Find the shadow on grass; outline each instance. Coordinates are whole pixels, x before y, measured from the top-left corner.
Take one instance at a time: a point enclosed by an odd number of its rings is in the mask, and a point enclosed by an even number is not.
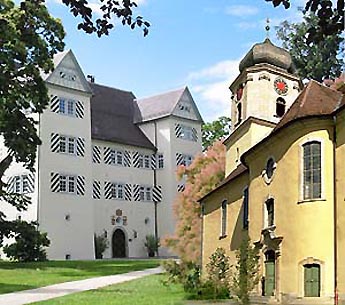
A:
[[[84,272],[90,273],[92,275],[105,275],[118,274],[126,272],[135,271],[155,267],[159,265],[160,261],[158,260],[100,260],[96,261],[58,261],[36,262],[29,262],[25,263],[15,262],[8,262],[0,261],[0,269],[5,269],[9,270],[16,269],[32,269],[43,270],[57,268],[68,268],[76,270],[80,270]],[[71,273],[70,276],[78,276],[78,273]]]
[[[12,292],[16,291],[20,291],[25,290],[37,288],[34,286],[22,284],[14,284],[0,283],[0,293],[3,294]]]

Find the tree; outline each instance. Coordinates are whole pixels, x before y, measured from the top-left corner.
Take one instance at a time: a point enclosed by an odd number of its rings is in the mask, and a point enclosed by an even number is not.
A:
[[[231,119],[225,116],[220,116],[217,120],[203,124],[202,127],[202,138],[203,150],[205,150],[210,146],[217,140],[219,140],[223,139],[230,134],[230,125]]]
[[[318,24],[314,27],[309,27],[306,34],[306,41],[309,45],[323,40],[327,36],[331,35],[340,34],[344,31],[345,16],[344,5],[344,0],[337,0],[336,6],[335,4],[334,7],[332,1],[328,0],[306,0],[306,4],[304,9],[305,13],[309,12],[314,14],[319,17]],[[273,6],[276,7],[282,5],[287,9],[290,7],[290,0],[264,0],[267,2],[272,2]]]
[[[313,14],[307,14],[309,15],[304,15],[302,23],[290,23],[287,21],[282,22],[277,28],[277,36],[282,42],[284,48],[288,50],[292,57],[298,73],[302,79],[314,79],[320,82],[325,78],[329,78],[333,79],[341,73],[344,63],[341,55],[344,50],[344,45],[342,36],[338,33],[326,36],[323,40],[308,46],[305,36],[310,27],[315,27],[318,23],[319,18]]]
[[[4,250],[5,254],[10,258],[21,262],[38,261],[42,261],[46,260],[46,252],[44,248],[49,246],[50,242],[48,238],[46,233],[40,233],[37,228],[38,224],[34,222],[28,223],[24,221],[16,221],[13,223],[14,227],[12,230],[11,237],[15,237],[15,241],[13,244],[4,246]]]
[[[164,244],[169,247],[178,254],[183,261],[188,261],[198,263],[200,259],[201,233],[201,209],[198,200],[209,192],[224,178],[225,160],[225,147],[219,140],[207,149],[205,153],[197,155],[191,165],[187,167],[183,166],[179,167],[177,173],[179,179],[186,179],[185,185],[185,189],[177,198],[173,204],[177,222],[174,235],[169,237],[165,238]]]
[[[43,1],[38,0],[22,1],[18,7],[10,0],[0,0],[0,124],[0,134],[8,150],[6,156],[0,160],[0,180],[3,178],[4,173],[14,159],[33,171],[37,146],[41,143],[35,126],[36,122],[32,116],[27,116],[28,112],[33,114],[42,113],[48,102],[47,89],[41,76],[42,72],[47,73],[53,69],[53,57],[58,51],[62,51],[64,47],[63,39],[65,34],[60,21],[50,16]],[[0,199],[11,204],[19,210],[25,210],[29,202],[29,198],[18,194],[9,194],[6,190],[6,182],[0,181]],[[13,226],[5,221],[5,215],[0,210],[0,241],[4,235],[8,235]]]
[[[235,266],[235,271],[232,280],[232,284],[230,289],[233,295],[237,296],[237,297],[242,305],[247,305],[250,303],[249,298],[249,294],[255,287],[259,282],[259,260],[258,249],[251,245],[250,239],[248,235],[245,235],[240,245],[240,249],[236,251],[236,258],[237,262]]]
[[[63,3],[70,8],[71,13],[75,16],[81,17],[82,21],[78,24],[78,28],[89,34],[96,33],[99,37],[103,35],[109,35],[109,30],[113,29],[112,19],[114,18],[120,19],[123,25],[128,25],[132,29],[139,27],[143,29],[144,36],[148,35],[148,28],[150,27],[150,23],[144,20],[142,16],[133,17],[133,10],[137,5],[136,1],[126,0],[118,1],[120,0],[100,0],[102,4],[99,9],[101,10],[103,14],[101,18],[94,19],[92,10],[86,0],[62,0]]]

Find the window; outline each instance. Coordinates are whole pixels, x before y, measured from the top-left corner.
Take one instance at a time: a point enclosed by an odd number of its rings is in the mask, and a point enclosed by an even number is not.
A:
[[[150,169],[150,157],[149,155],[145,155],[143,156],[144,162],[144,168],[149,169]]]
[[[315,142],[310,142],[303,145],[303,199],[312,199],[321,198],[321,143],[314,141]]]
[[[242,120],[242,105],[243,104],[239,103],[237,105],[237,120],[236,124],[239,124]]]
[[[249,194],[248,187],[244,189],[243,196],[243,229],[248,229],[249,224],[249,220],[248,216],[249,212],[249,205],[248,207],[249,201]]]
[[[60,182],[60,192],[74,194],[76,193],[76,178],[75,176],[65,175],[60,175],[59,180],[60,178],[59,184]]]
[[[274,172],[276,168],[276,164],[273,158],[269,158],[266,164],[266,165],[265,173],[267,180],[271,180]]]
[[[160,169],[164,168],[164,159],[163,154],[158,154],[157,160],[158,164],[158,168]]]
[[[143,163],[144,165],[143,160],[143,156],[141,153],[138,158],[138,166],[139,168],[143,168]]]
[[[76,153],[76,138],[72,137],[64,136],[60,136],[59,152],[61,153],[65,153],[75,155]]]
[[[124,185],[122,184],[117,183],[113,183],[111,189],[111,198],[114,199],[118,199],[123,200],[124,198]]]
[[[221,237],[222,237],[226,236],[227,218],[227,202],[225,199],[222,203],[221,208]]]
[[[191,110],[190,106],[184,103],[180,103],[178,106],[179,110],[187,112],[190,112]]]
[[[60,114],[64,114],[70,116],[76,116],[76,101],[71,99],[60,98],[59,101],[59,112]]]
[[[112,149],[110,152],[110,163],[113,164],[117,165],[124,166],[124,159],[123,152]]]
[[[152,201],[152,189],[151,187],[141,186],[139,191],[139,195],[140,201]]]
[[[15,176],[12,183],[13,187],[13,192],[19,194],[23,194],[32,193],[33,191],[33,182],[27,174],[23,174],[25,175],[21,175]]]
[[[188,126],[180,124],[177,124],[175,129],[177,138],[180,138],[191,141],[197,141],[197,133],[195,128]]]
[[[267,227],[273,226],[274,224],[274,200],[275,199],[271,198],[266,201],[266,207],[267,223]]]
[[[286,102],[285,101],[283,98],[279,97],[276,101],[276,116],[278,117],[282,117],[285,113]]]

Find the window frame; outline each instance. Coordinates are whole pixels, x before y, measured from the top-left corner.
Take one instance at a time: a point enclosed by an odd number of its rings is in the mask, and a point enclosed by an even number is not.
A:
[[[71,117],[75,117],[77,116],[76,111],[77,102],[74,98],[59,97],[59,107],[58,112],[59,114]],[[71,105],[72,107],[72,108],[70,107]],[[72,110],[72,111],[69,110],[73,109]]]
[[[77,194],[77,177],[76,175],[64,174],[59,174],[59,193],[75,195]],[[70,183],[71,183],[73,179],[73,191],[71,191]],[[65,185],[65,189],[63,191],[62,188],[62,183],[66,184]],[[65,180],[64,182],[62,181]]]
[[[177,138],[194,142],[197,142],[197,138],[196,140],[193,136],[193,127],[191,126],[186,125],[179,123],[181,130],[180,136],[177,136]]]
[[[77,138],[72,136],[63,135],[59,135],[59,149],[58,151],[59,153],[68,155],[75,156],[77,155]],[[73,144],[73,152],[70,152],[70,145]],[[62,148],[63,146],[63,150]]]
[[[220,231],[220,239],[223,238],[225,238],[227,235],[227,207],[228,203],[227,199],[223,199],[221,203],[221,211],[220,215],[221,219],[220,224],[221,224]]]
[[[325,169],[324,158],[324,139],[317,137],[311,137],[313,138],[308,138],[304,140],[304,141],[300,143],[300,167],[299,172],[300,182],[299,203],[317,201],[324,201],[324,177],[325,177],[324,173]],[[320,197],[316,198],[312,198],[306,199],[304,194],[305,190],[304,183],[304,148],[307,144],[312,143],[316,143],[314,142],[320,143],[320,168],[321,166],[320,175],[321,175],[320,180]]]

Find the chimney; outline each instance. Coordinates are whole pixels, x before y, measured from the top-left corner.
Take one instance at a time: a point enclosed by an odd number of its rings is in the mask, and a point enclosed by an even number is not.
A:
[[[95,81],[95,76],[93,75],[89,75],[91,74],[87,75],[87,78],[90,83],[94,83]]]

